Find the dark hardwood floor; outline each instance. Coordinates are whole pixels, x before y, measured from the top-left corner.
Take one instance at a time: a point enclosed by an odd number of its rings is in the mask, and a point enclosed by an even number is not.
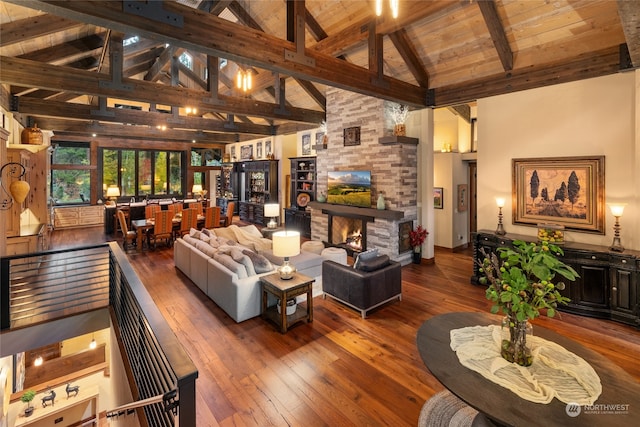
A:
[[[470,254],[436,250],[435,263],[428,265],[410,265],[403,267],[403,299],[375,311],[364,321],[357,312],[328,299],[314,299],[314,322],[297,326],[282,336],[272,325],[257,317],[237,324],[174,267],[172,248],[159,247],[156,251],[128,252],[129,259],[169,324],[199,370],[197,385],[197,417],[199,426],[416,426],[421,407],[428,398],[444,388],[423,365],[415,343],[417,329],[427,319],[437,314],[460,311],[488,311],[490,305],[484,296],[484,288],[469,284],[472,267]],[[602,354],[640,381],[640,331],[617,323],[562,313],[561,318],[536,320],[534,324],[554,330]],[[53,232],[52,249],[107,240],[101,227]]]

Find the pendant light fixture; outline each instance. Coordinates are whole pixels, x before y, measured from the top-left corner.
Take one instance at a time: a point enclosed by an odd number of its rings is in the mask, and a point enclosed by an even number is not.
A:
[[[389,5],[391,9],[392,12],[392,16],[395,20],[398,16],[399,8],[399,0],[389,0]],[[382,16],[383,0],[376,0],[376,16]]]
[[[239,68],[236,78],[236,87],[244,92],[248,92],[252,87],[252,74],[250,69],[244,70],[241,68]]]

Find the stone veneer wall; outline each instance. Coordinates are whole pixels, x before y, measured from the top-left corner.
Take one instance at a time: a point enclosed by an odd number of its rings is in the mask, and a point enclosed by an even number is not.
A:
[[[327,128],[328,142],[327,149],[317,150],[317,194],[327,193],[327,171],[354,170],[371,170],[372,207],[375,207],[379,194],[383,194],[387,209],[404,212],[404,218],[396,221],[376,218],[375,222],[367,224],[367,249],[379,248],[379,251],[404,264],[411,262],[411,252],[399,253],[398,227],[401,222],[417,220],[417,158],[418,150],[416,144],[397,144],[383,145],[378,142],[378,138],[393,134],[392,123],[385,115],[385,101],[343,90],[333,88],[327,90]],[[327,241],[328,216],[319,209],[311,209],[311,233],[314,240]],[[343,128],[361,126],[361,140],[360,145],[345,147],[343,143]]]

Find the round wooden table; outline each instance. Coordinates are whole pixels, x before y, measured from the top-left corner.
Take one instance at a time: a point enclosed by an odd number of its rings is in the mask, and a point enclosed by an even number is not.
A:
[[[534,326],[534,334],[562,346],[566,349],[581,357],[592,366],[600,377],[603,391],[592,407],[581,406],[579,416],[568,416],[567,405],[554,398],[549,404],[539,404],[522,399],[509,390],[485,378],[481,375],[461,365],[456,354],[450,347],[450,330],[469,326],[499,324],[502,317],[481,313],[448,313],[430,318],[418,329],[417,344],[421,356],[428,369],[447,389],[495,423],[504,425],[531,426],[573,425],[578,426],[637,426],[640,419],[640,384],[631,378],[627,372],[612,363],[609,359],[579,344],[552,331],[538,326]]]

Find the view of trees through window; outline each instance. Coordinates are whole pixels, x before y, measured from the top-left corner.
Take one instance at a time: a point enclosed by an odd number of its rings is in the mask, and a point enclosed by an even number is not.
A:
[[[90,198],[91,181],[90,172],[90,149],[88,144],[80,143],[71,143],[59,142],[52,155],[51,168],[51,196],[54,200],[56,204],[69,204],[90,203]]]
[[[113,149],[102,149],[103,197],[106,197],[106,189],[112,185],[119,186],[121,197],[150,197],[159,196],[178,197],[184,195],[182,177],[183,152],[173,151],[137,150]]]

